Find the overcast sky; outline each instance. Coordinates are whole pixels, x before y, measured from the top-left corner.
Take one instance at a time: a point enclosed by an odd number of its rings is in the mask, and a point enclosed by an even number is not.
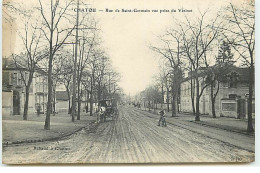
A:
[[[136,0],[130,0],[80,0],[91,5],[87,6],[81,5],[80,8],[88,8],[89,6],[98,10],[94,14],[99,22],[99,26],[102,30],[101,35],[105,49],[112,60],[112,63],[115,68],[121,75],[121,80],[119,84],[127,94],[133,95],[143,90],[153,82],[153,76],[158,74],[159,55],[149,49],[149,45],[156,45],[157,36],[163,34],[166,28],[172,27],[172,21],[173,17],[182,20],[185,14],[186,16],[191,17],[198,15],[198,9],[202,11],[209,7],[212,12],[210,14],[214,15],[214,11],[219,10],[223,4],[227,3],[228,0],[221,0],[217,1],[213,0]],[[112,13],[105,12],[106,8],[114,11],[117,9],[122,11],[122,9],[129,10],[137,9],[138,10],[169,10],[176,9],[175,13],[166,12],[161,13],[147,12],[149,13],[141,12],[130,12],[126,13],[120,12],[110,12]],[[29,8],[32,6],[30,2],[38,3],[35,1],[26,1],[26,2],[21,3]],[[182,8],[193,11],[189,13],[182,13],[177,11]],[[239,2],[243,0],[235,0]],[[15,0],[20,2],[22,0]]]
[[[120,84],[126,94],[130,94],[133,95],[143,90],[152,83],[154,74],[158,74],[158,60],[159,55],[149,49],[149,44],[156,44],[156,37],[164,32],[166,28],[172,26],[171,23],[173,16],[181,20],[185,14],[190,18],[198,13],[198,9],[202,10],[209,7],[214,10],[220,9],[225,2],[224,0],[220,2],[209,0],[164,0],[160,1],[150,0],[134,0],[130,1],[122,0],[121,1],[113,0],[108,2],[104,0],[100,0],[91,2],[92,6],[98,10],[104,10],[107,8],[112,10],[119,9],[119,10],[126,9],[150,10],[155,9],[162,10],[166,9],[167,10],[176,9],[176,13],[129,13],[115,12],[107,13],[98,11],[95,15],[99,18],[102,31],[102,37],[104,41],[104,44],[108,51],[108,54],[112,57],[113,64],[122,76]],[[180,13],[177,11],[181,8],[194,11],[191,13]]]

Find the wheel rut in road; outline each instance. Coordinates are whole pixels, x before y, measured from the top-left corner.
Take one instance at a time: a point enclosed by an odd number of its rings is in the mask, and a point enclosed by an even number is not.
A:
[[[3,148],[3,154],[4,162],[21,163],[161,163],[206,162],[235,162],[234,158],[239,158],[239,161],[250,161],[254,160],[254,153],[229,145],[225,143],[208,137],[176,125],[169,125],[166,127],[161,127],[157,126],[158,116],[139,111],[127,106],[119,106],[119,114],[114,121],[110,120],[96,125],[91,128],[83,130],[65,139],[53,142],[45,142],[32,145],[26,145],[14,147],[7,147]],[[33,150],[34,147],[50,147],[68,148],[68,150]]]
[[[189,130],[189,131],[203,135],[206,137],[214,139],[224,143],[231,146],[232,147],[236,147],[250,152],[254,152],[255,148],[254,136],[243,134],[245,133],[240,133],[223,129],[208,126],[204,126],[192,122],[184,121],[178,119],[174,119],[174,121],[168,122],[167,123],[183,129]],[[155,115],[151,113],[141,111],[144,114],[153,119],[155,119]],[[135,110],[135,111],[140,113],[141,112],[139,110]]]

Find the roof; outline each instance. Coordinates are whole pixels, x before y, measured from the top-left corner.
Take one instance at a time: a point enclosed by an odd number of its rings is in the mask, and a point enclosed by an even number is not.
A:
[[[239,76],[238,77],[239,81],[248,82],[249,82],[249,68],[243,68],[232,66],[234,67],[229,68],[229,71],[228,69],[227,75],[233,72],[239,73],[238,74]]]
[[[12,57],[13,56],[11,56],[7,58],[3,58],[2,61],[2,69],[5,70],[19,70],[17,69],[24,71],[29,71],[28,67],[27,66],[25,61],[24,63],[22,59],[18,59],[20,60],[16,62],[15,61]],[[35,67],[35,71],[38,73],[42,74],[43,75],[47,75],[46,71],[43,70],[43,69],[36,65]]]
[[[68,101],[69,99],[66,91],[56,91],[56,100]]]
[[[227,76],[233,72],[237,73],[238,75],[238,81],[243,82],[249,82],[249,68],[247,67],[245,68],[233,66],[229,66],[225,67],[221,67],[224,69],[222,71],[225,76]],[[198,75],[199,77],[206,76],[207,72],[205,68],[205,71],[203,71]],[[186,77],[186,78],[181,81],[184,82],[190,79],[192,77],[190,76]],[[213,68],[216,66],[212,66],[209,68]],[[223,80],[225,80],[224,78],[226,77],[224,77]]]

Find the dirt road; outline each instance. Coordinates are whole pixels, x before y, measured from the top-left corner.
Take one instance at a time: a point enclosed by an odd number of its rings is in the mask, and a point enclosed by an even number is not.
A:
[[[213,139],[201,134],[176,126],[170,124],[166,127],[157,126],[157,118],[154,118],[132,108],[133,107],[122,106],[119,110],[119,115],[115,121],[109,121],[97,125],[93,125],[90,129],[85,129],[65,139],[59,141],[30,144],[19,146],[11,146],[3,148],[3,162],[16,164],[23,163],[160,163],[197,162],[249,162],[254,160],[254,153],[231,145],[228,143]]]

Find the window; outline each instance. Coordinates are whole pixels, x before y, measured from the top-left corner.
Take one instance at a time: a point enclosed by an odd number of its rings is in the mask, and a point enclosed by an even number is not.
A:
[[[12,80],[13,85],[16,86],[17,84],[17,73],[13,73]]]
[[[22,85],[22,83],[21,74],[19,72],[18,77],[18,85]]]
[[[232,88],[236,88],[237,86],[238,80],[238,76],[239,76],[236,72],[232,72],[229,76],[229,87]]]
[[[229,94],[229,99],[231,99],[235,100],[237,97],[237,95],[235,94]]]
[[[9,85],[9,72],[3,72],[2,75],[2,81],[4,85]]]
[[[231,88],[236,88],[237,86],[237,82],[236,78],[232,77],[230,77],[229,86]]]

